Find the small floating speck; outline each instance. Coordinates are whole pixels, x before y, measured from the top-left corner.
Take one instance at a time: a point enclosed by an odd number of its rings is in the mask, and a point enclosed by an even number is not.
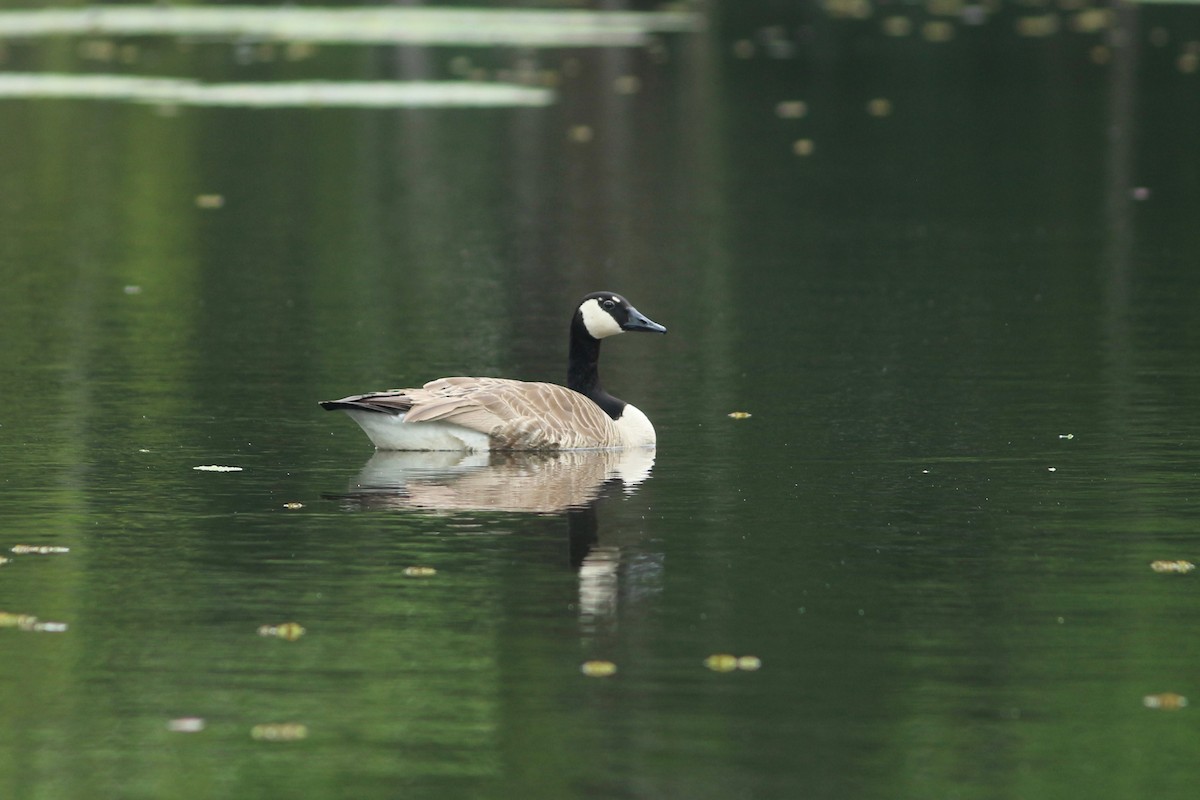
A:
[[[955,35],[955,28],[951,23],[943,20],[931,20],[921,25],[921,36],[927,41],[935,43],[940,43],[949,41],[953,39]]]
[[[197,208],[209,210],[218,209],[222,208],[225,203],[225,199],[223,195],[219,194],[201,194],[196,196],[195,201]]]
[[[1136,201],[1144,201],[1150,198],[1151,190],[1147,187],[1136,187],[1131,190],[1131,197]]]
[[[913,23],[908,17],[896,15],[885,18],[882,22],[881,26],[884,34],[888,36],[898,37],[902,37],[910,35],[913,27]]]
[[[191,733],[203,731],[205,727],[205,720],[198,717],[187,717],[169,720],[166,726],[168,730],[172,732]]]
[[[1058,32],[1060,25],[1058,16],[1052,14],[1037,15],[1021,17],[1016,20],[1015,27],[1018,35],[1028,37],[1044,37],[1051,36]]]
[[[251,737],[256,740],[267,741],[294,741],[306,738],[308,734],[308,729],[306,725],[298,723],[274,723],[255,725],[251,730]]]
[[[801,100],[787,100],[776,103],[775,112],[778,117],[788,119],[797,119],[805,117],[808,112],[808,107],[806,102]]]
[[[704,665],[709,669],[716,672],[730,672],[735,671],[738,667],[738,658],[731,654],[714,654],[707,657],[704,661]]]
[[[611,676],[617,672],[617,668],[616,664],[610,661],[600,660],[590,660],[582,664],[580,669],[583,675],[590,677],[607,677]]]
[[[257,630],[258,635],[264,637],[270,637],[283,639],[287,641],[294,641],[300,638],[306,633],[306,629],[298,623],[292,622],[288,622],[276,626],[268,625],[260,626]]]
[[[71,548],[62,546],[49,546],[47,545],[39,546],[19,544],[12,547],[11,550],[14,554],[35,554],[39,555],[68,553]]]
[[[885,98],[875,98],[867,102],[866,111],[870,116],[882,118],[890,115],[893,109],[891,101]]]
[[[641,82],[639,77],[635,75],[622,75],[614,80],[614,90],[617,94],[630,95],[638,93],[641,88]]]
[[[1154,572],[1161,573],[1166,573],[1185,574],[1195,570],[1196,566],[1194,563],[1184,560],[1157,560],[1150,563],[1150,567]]]
[[[68,631],[67,623],[44,621],[40,621],[36,616],[25,614],[16,614],[0,611],[0,628],[15,628],[23,631],[56,633]]]
[[[283,504],[283,508],[290,510],[294,510],[303,508],[305,504],[298,502],[288,502]]]
[[[1058,437],[1059,439],[1072,440],[1075,438],[1073,433],[1068,433],[1066,434],[1059,434]]]
[[[404,569],[403,572],[406,576],[413,577],[427,577],[435,575],[437,572],[436,568],[425,566],[409,566]]]
[[[567,137],[570,141],[581,144],[591,142],[594,137],[594,132],[591,126],[583,124],[575,125],[568,129]]]
[[[743,411],[736,411],[726,414],[729,418],[737,420],[749,419],[752,415],[751,413]]]
[[[243,471],[243,468],[238,466],[210,465],[200,465],[193,467],[193,470],[199,471],[216,472],[234,472]]]
[[[140,448],[139,447],[138,452],[143,454],[147,454],[151,452],[151,450],[146,448]]]
[[[1143,697],[1143,704],[1146,708],[1164,710],[1177,710],[1188,706],[1188,700],[1185,696],[1174,693],[1162,693],[1160,694],[1147,695]]]
[[[1058,468],[1054,467],[1048,467],[1047,470],[1049,472],[1056,472]]]
[[[796,140],[793,144],[792,149],[794,154],[800,156],[810,156],[815,150],[815,144],[812,139],[804,138]]]
[[[738,657],[737,662],[737,669],[744,671],[756,671],[760,669],[762,665],[760,657],[749,655]]]
[[[142,287],[137,285],[127,285],[123,288],[123,292],[127,295],[136,295],[142,293]]]

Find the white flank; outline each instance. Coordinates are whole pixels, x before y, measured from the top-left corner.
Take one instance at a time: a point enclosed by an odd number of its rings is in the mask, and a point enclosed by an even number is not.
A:
[[[584,302],[580,307],[585,327],[594,338],[599,339],[622,333],[622,329],[613,317],[599,305],[599,301],[593,298]]]
[[[342,409],[357,422],[378,449],[385,450],[429,451],[486,451],[490,449],[490,439],[486,434],[455,424],[433,421],[413,423],[404,423],[404,416],[351,409]]]

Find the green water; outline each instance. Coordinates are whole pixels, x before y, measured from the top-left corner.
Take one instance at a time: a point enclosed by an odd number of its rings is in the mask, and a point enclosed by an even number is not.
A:
[[[1018,37],[1012,16],[957,30],[947,43],[881,35],[877,23],[811,17],[791,53],[765,51],[775,19],[745,17],[647,49],[538,51],[539,68],[563,72],[550,108],[408,110],[179,108],[63,100],[0,101],[0,547],[0,610],[68,624],[64,633],[0,629],[0,796],[17,800],[116,798],[1067,798],[1192,797],[1197,779],[1195,709],[1149,710],[1142,698],[1169,691],[1198,700],[1195,575],[1154,574],[1153,559],[1198,559],[1200,228],[1199,74],[1179,68],[1197,21],[1188,8],[1123,12],[1132,46],[1096,55],[1103,34]],[[671,333],[605,343],[605,385],[649,414],[660,436],[650,476],[621,484],[594,463],[505,460],[420,478],[433,494],[363,491],[379,464],[357,426],[316,401],[462,373],[563,381],[566,324],[579,295],[601,288],[619,291]],[[202,74],[208,81],[335,74],[367,80],[446,68],[453,51],[323,48],[300,64],[263,62],[223,43],[142,42],[134,65],[97,65],[66,39],[9,46],[7,68]],[[549,474],[530,490],[575,506],[491,511]],[[714,673],[703,662],[714,653],[758,656],[761,670]],[[269,722],[305,725],[301,741],[257,741],[251,730]],[[307,631],[295,642],[256,635],[258,627],[296,621]],[[65,555],[13,555],[16,544],[69,546]],[[584,677],[587,660],[614,662],[613,677]],[[204,719],[199,733],[167,729],[185,716]],[[506,53],[471,51],[473,62],[505,64]],[[776,113],[788,99],[807,103],[801,118]],[[752,58],[735,55],[738,38],[759,43]]]

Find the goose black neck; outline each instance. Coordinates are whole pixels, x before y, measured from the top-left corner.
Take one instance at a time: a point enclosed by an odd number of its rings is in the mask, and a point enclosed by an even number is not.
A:
[[[571,327],[568,369],[568,388],[583,394],[593,401],[611,418],[615,420],[620,417],[625,405],[623,401],[606,392],[601,385],[598,370],[598,364],[601,342],[588,332],[580,315],[576,314]]]

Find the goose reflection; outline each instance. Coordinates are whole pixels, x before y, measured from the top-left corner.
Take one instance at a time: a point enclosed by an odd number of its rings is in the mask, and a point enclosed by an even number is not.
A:
[[[648,478],[654,463],[654,449],[539,452],[425,452],[377,451],[362,468],[346,494],[336,496],[347,508],[417,510],[438,513],[469,512],[521,512],[543,514],[559,514],[595,503],[607,487],[621,485],[628,494]]]
[[[355,510],[380,509],[451,515],[482,512],[529,513],[545,516],[563,516],[567,519],[569,563],[579,576],[578,611],[584,632],[594,632],[615,620],[619,594],[622,553],[619,545],[600,545],[597,507],[611,493],[632,494],[650,475],[656,454],[653,449],[541,452],[425,452],[377,451],[352,481],[347,493],[326,496],[341,502],[344,508]]]

